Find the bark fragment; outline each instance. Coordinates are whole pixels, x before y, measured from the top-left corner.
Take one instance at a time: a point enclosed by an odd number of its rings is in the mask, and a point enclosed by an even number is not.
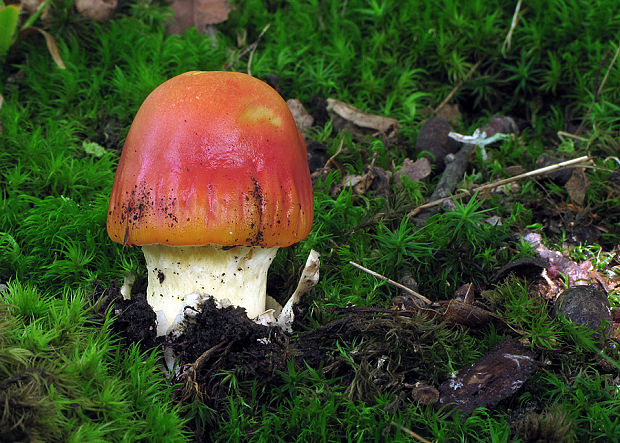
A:
[[[485,355],[479,362],[468,368],[462,370],[440,385],[439,389],[440,395],[438,407],[447,406],[447,410],[454,412],[459,411],[467,416],[479,407],[493,407],[503,400],[513,395],[530,377],[537,369],[535,354],[515,339],[508,339]]]

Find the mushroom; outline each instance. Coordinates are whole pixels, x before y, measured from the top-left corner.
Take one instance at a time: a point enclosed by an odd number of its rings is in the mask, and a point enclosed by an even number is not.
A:
[[[305,238],[311,229],[313,217],[313,194],[304,141],[285,102],[274,89],[258,79],[241,73],[192,71],[182,74],[163,83],[149,95],[139,109],[131,126],[121,155],[110,199],[107,221],[108,234],[112,240],[128,246],[138,245],[142,247],[148,270],[147,300],[158,316],[158,335],[163,335],[182,320],[185,307],[207,295],[245,308],[250,319],[256,317],[265,311],[267,271],[279,247],[291,245]]]

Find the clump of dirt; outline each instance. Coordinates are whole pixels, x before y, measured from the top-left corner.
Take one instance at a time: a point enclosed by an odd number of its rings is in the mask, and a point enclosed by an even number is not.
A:
[[[111,308],[111,314],[117,317],[113,323],[112,328],[126,344],[139,343],[143,349],[151,349],[163,343],[163,337],[157,338],[156,315],[146,300],[145,287],[145,282],[140,281],[135,284],[135,293],[132,293],[131,299],[124,299],[119,287],[115,281],[108,287],[103,287],[100,283],[96,283],[93,293],[93,299],[99,303],[99,312],[104,316]]]
[[[184,332],[170,343],[171,348],[181,364],[182,372],[178,378],[183,387],[181,396],[184,401],[198,399],[219,411],[228,393],[228,386],[223,383],[224,373],[232,371],[240,382],[251,379],[259,380],[265,386],[278,377],[277,373],[286,368],[288,338],[280,328],[263,326],[255,323],[247,317],[245,309],[236,307],[218,308],[213,299],[209,298],[199,306],[194,317],[187,321]]]
[[[216,414],[224,414],[229,387],[224,381],[227,374],[233,374],[241,387],[244,381],[256,381],[262,386],[276,386],[282,382],[280,373],[285,372],[290,361],[300,372],[310,367],[321,370],[327,378],[338,378],[350,398],[371,402],[379,393],[396,392],[394,408],[411,399],[412,388],[418,380],[436,384],[447,375],[447,368],[438,367],[435,358],[423,358],[423,354],[436,356],[441,360],[451,333],[449,328],[433,319],[416,312],[394,309],[338,308],[334,320],[322,326],[289,336],[279,328],[259,325],[248,318],[243,308],[227,307],[219,309],[213,299],[208,299],[196,309],[195,314],[186,323],[184,331],[177,337],[156,337],[155,314],[147,303],[143,291],[132,294],[131,300],[124,300],[116,283],[107,288],[100,287],[95,291],[104,312],[111,308],[117,317],[113,327],[125,342],[139,342],[143,348],[161,345],[173,352],[178,364],[179,400],[184,403],[200,401],[212,408]]]

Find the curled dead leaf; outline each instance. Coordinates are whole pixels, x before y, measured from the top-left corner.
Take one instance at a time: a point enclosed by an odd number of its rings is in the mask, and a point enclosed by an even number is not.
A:
[[[426,383],[422,382],[416,382],[412,390],[412,398],[417,402],[423,405],[428,405],[437,403],[439,400],[439,391],[434,387]]]
[[[344,188],[351,187],[354,195],[365,195],[369,190],[374,191],[376,195],[386,196],[389,194],[390,188],[389,184],[392,173],[381,168],[369,165],[365,169],[365,173],[362,175],[355,175],[349,174],[345,176],[340,184],[333,187],[330,191],[330,195],[337,197]]]
[[[169,27],[170,33],[182,33],[194,26],[201,32],[204,32],[207,26],[222,22],[227,20],[229,14],[233,7],[228,0],[172,0],[171,5],[174,11],[174,17],[172,22]]]
[[[571,201],[581,206],[584,203],[586,192],[589,186],[589,181],[587,177],[583,168],[578,168],[573,170],[570,178],[566,184],[565,183],[565,188],[569,194]]]
[[[402,177],[407,177],[411,181],[419,181],[427,177],[431,174],[431,165],[429,159],[424,157],[419,159],[414,162],[408,158],[405,159],[401,168],[393,174],[393,178],[397,186],[401,186],[401,181]]]
[[[25,35],[29,34],[33,32],[37,32],[43,36],[44,38],[49,52],[57,66],[62,69],[67,69],[60,55],[57,44],[55,38],[51,34],[39,27],[32,26],[20,31],[20,35]]]
[[[118,6],[118,0],[75,0],[75,4],[76,8],[81,15],[96,21],[107,21],[112,17]]]
[[[288,107],[292,114],[296,124],[299,131],[303,133],[305,130],[313,125],[314,119],[307,111],[301,102],[301,101],[295,98],[293,98],[286,101]]]
[[[353,135],[366,135],[373,132],[384,134],[389,137],[393,137],[400,127],[398,120],[391,118],[367,113],[351,105],[332,98],[327,98],[327,111],[334,120],[334,126],[338,129],[350,131]]]

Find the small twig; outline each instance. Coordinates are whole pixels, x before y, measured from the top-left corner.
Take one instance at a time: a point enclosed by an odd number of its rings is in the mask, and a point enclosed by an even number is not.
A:
[[[448,200],[455,198],[455,199],[470,195],[474,192],[482,191],[496,188],[503,185],[517,181],[523,178],[532,177],[560,170],[578,166],[579,163],[590,161],[592,158],[588,156],[583,156],[578,158],[558,163],[521,174],[505,179],[475,187],[472,191],[468,191],[462,191],[450,196],[435,200],[417,207],[408,214],[409,217],[413,217],[418,214],[421,210],[437,206]]]
[[[343,148],[344,139],[341,139],[341,141],[337,150],[326,162],[323,167],[316,170],[311,174],[311,177],[316,177],[321,175],[326,172],[330,169],[331,165],[335,160],[335,158],[339,155]]]
[[[431,441],[426,439],[413,431],[399,424],[392,421],[391,425],[399,429],[407,434],[416,440],[423,443],[432,443]]]
[[[617,49],[611,62],[601,82],[599,87],[596,92],[596,96],[594,97],[598,98],[602,92],[602,90],[608,78],[610,72],[612,68],[616,62],[620,53],[620,44],[618,48],[619,49]]]
[[[323,168],[326,169],[330,168],[332,163],[335,159],[341,152],[343,148],[344,140],[345,139],[341,139],[341,141],[336,151],[326,162]]]
[[[505,40],[502,46],[502,50],[501,50],[503,57],[506,57],[506,52],[510,49],[511,45],[511,41],[514,30],[516,27],[522,2],[522,0],[518,0],[512,19],[510,28]]]
[[[415,291],[401,284],[373,271],[358,264],[352,261],[349,261],[349,265],[350,264],[359,269],[367,273],[387,282],[387,283],[400,289],[416,297],[425,303],[429,305],[433,304],[433,302],[427,298]]]
[[[317,22],[318,20],[319,28],[322,32],[323,31],[327,28],[326,27],[323,21],[322,16],[322,10],[325,0],[321,0],[318,5]]]
[[[616,62],[620,53],[620,45],[619,45],[609,66],[596,92],[592,102],[582,121],[579,126],[575,132],[575,134],[579,134],[583,129],[592,111],[597,100],[603,89],[608,78],[610,72],[612,68]]]
[[[437,114],[449,101],[454,95],[473,74],[481,64],[481,61],[478,62],[472,66],[468,72],[457,84],[452,90],[444,99],[433,111],[434,114]]]
[[[224,69],[228,70],[242,58],[246,54],[251,51],[255,51],[255,50],[266,31],[268,30],[271,24],[269,22],[263,29],[256,40],[256,41],[251,44],[247,47],[232,61],[226,65]],[[251,63],[251,56],[248,65],[248,70],[249,71]],[[249,75],[251,74],[248,72]]]
[[[578,140],[584,142],[588,141],[588,139],[579,135],[571,133],[564,131],[558,131],[557,134],[558,138],[562,141],[565,141],[566,138],[570,138]]]

